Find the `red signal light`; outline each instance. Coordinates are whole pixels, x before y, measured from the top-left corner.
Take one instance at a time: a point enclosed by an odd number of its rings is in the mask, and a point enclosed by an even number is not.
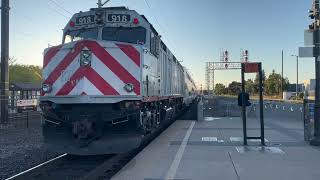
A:
[[[69,27],[74,27],[75,25],[76,24],[72,21],[70,21],[69,25],[71,26]]]
[[[137,25],[138,23],[139,25],[139,19],[138,18],[134,18],[133,21],[133,23]]]

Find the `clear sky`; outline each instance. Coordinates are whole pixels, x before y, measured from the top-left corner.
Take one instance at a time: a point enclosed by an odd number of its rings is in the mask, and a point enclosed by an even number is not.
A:
[[[168,46],[192,73],[197,84],[204,83],[205,61],[219,61],[220,49],[229,49],[232,61],[240,61],[240,49],[249,49],[251,61],[261,61],[267,74],[274,70],[281,72],[281,49],[285,52],[285,69],[284,74],[293,84],[296,80],[296,58],[289,55],[298,53],[298,47],[304,45],[304,31],[310,22],[308,18],[308,9],[310,9],[312,0],[145,0],[113,0],[106,6],[126,6],[146,16],[159,32]],[[11,0],[10,39],[10,55],[16,57],[19,63],[41,65],[43,49],[49,45],[55,45],[61,43],[62,29],[68,21],[72,14],[81,11],[85,11],[92,7],[96,7],[97,0]],[[299,63],[300,74],[299,75],[300,81],[314,77],[314,61],[310,59],[302,59]],[[226,83],[235,80],[240,80],[240,73],[236,71],[221,71],[216,74],[216,82]]]

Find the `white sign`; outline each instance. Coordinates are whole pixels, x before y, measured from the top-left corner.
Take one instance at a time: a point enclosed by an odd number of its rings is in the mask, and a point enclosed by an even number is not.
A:
[[[31,106],[37,106],[37,99],[29,99],[27,100],[17,100],[17,105],[18,107]]]
[[[313,34],[315,34],[310,30],[305,30],[304,35],[304,42],[305,46],[314,46],[314,38]]]
[[[301,58],[306,57],[314,57],[314,47],[300,47],[299,50],[299,57],[303,57]]]

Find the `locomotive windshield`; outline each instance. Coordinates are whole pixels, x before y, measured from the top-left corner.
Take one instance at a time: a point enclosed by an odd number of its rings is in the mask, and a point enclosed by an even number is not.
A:
[[[67,32],[66,39],[66,40],[64,41],[69,42],[85,39],[98,39],[98,28],[90,28],[88,29],[83,29],[72,31]]]
[[[129,43],[140,44],[145,44],[146,38],[146,29],[142,27],[125,27],[119,26],[121,27],[105,27],[103,30],[102,34],[102,38],[103,40],[116,41]]]

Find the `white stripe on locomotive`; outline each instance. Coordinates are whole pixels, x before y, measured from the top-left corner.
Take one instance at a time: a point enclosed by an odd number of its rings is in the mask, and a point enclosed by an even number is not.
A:
[[[85,95],[103,95],[103,93],[98,89],[85,77],[84,76],[72,90],[68,95],[81,95],[83,92],[87,94]]]
[[[92,64],[91,64],[94,70],[111,86],[121,95],[137,95],[133,92],[129,93],[124,89],[125,83],[115,74],[98,58],[93,54],[92,55]],[[137,69],[135,69],[139,71],[141,70]],[[128,67],[124,67],[125,69]],[[138,80],[139,82],[139,79]]]
[[[56,95],[59,91],[70,79],[74,74],[80,67],[79,58],[80,58],[80,54],[75,57],[77,58],[74,58],[67,68],[61,73],[59,77],[52,86],[52,92],[49,94]]]
[[[43,70],[44,79],[47,79],[49,76],[61,62],[70,51],[72,49],[63,49],[61,48],[57,54],[56,53],[54,57],[52,57],[52,58],[45,68]]]
[[[133,60],[128,57],[116,44],[112,43],[100,43],[100,45],[106,49],[106,50],[117,62],[121,64],[121,66],[125,68],[135,79],[139,81],[140,77],[141,78],[140,74],[140,70],[136,70],[140,68],[135,64]],[[141,52],[136,49],[139,53]],[[131,46],[135,48],[133,45]],[[141,62],[141,57],[140,60]],[[104,47],[108,47],[106,48]]]

